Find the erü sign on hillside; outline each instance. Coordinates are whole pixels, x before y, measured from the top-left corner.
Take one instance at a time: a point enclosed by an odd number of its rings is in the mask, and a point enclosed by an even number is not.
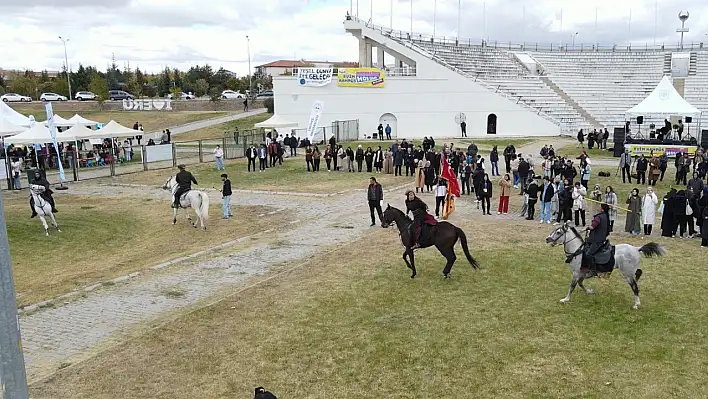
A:
[[[123,109],[127,111],[172,111],[171,103],[173,101],[169,99],[139,99],[133,100],[129,99],[125,99],[122,101],[123,105]]]
[[[333,75],[333,68],[299,68],[297,76],[300,86],[324,86],[331,83]]]

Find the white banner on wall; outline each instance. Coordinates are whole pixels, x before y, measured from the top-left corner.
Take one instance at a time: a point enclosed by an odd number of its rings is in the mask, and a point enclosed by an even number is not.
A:
[[[170,160],[172,159],[172,144],[162,144],[164,145],[145,146],[145,151],[146,163]]]
[[[329,67],[330,68],[298,68],[298,76],[297,74],[298,81],[301,86],[312,86],[319,87],[324,86],[332,82],[333,72],[333,68]]]
[[[313,143],[323,109],[323,102],[317,99],[312,106],[311,113],[309,119],[306,133],[308,138],[312,144]]]

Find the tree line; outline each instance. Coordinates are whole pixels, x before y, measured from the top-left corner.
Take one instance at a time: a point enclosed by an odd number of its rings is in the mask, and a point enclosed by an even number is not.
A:
[[[80,65],[77,69],[69,73],[72,95],[79,91],[91,91],[104,100],[108,99],[108,90],[124,90],[136,97],[163,97],[170,93],[190,92],[199,97],[204,96],[219,98],[223,90],[229,89],[245,94],[249,91],[249,82],[252,86],[254,92],[273,89],[271,76],[260,76],[255,73],[251,83],[248,76],[238,77],[222,68],[215,71],[209,64],[193,66],[186,71],[182,71],[177,68],[165,67],[160,73],[154,74],[145,73],[138,66],[133,70],[128,63],[122,70],[113,58],[105,72],[99,71],[96,67]],[[38,74],[31,70],[16,73],[11,81],[0,76],[0,95],[10,91],[37,99],[41,93],[52,92],[69,97],[66,67],[55,76],[51,78],[46,70]]]

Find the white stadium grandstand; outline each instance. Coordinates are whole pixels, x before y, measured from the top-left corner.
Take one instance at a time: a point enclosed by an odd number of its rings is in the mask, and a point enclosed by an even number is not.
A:
[[[322,102],[319,126],[327,126],[335,121],[358,120],[362,137],[375,133],[380,123],[391,125],[394,137],[460,136],[460,122],[465,121],[468,136],[477,137],[489,135],[513,136],[574,134],[580,129],[623,127],[629,118],[627,111],[647,98],[665,76],[669,76],[677,93],[703,114],[671,115],[660,112],[643,116],[644,124],[640,128],[648,131],[651,123],[663,127],[665,118],[683,119],[693,115],[693,121],[687,125],[692,133],[708,126],[708,49],[698,48],[670,49],[662,46],[640,48],[559,46],[552,48],[519,45],[495,46],[488,43],[439,38],[397,31],[369,24],[349,16],[344,22],[344,29],[359,40],[359,68],[378,68],[386,72],[379,85],[363,84],[355,86],[337,83],[337,70],[333,71],[331,78],[311,85],[297,73],[273,78],[277,117],[300,127],[307,127],[314,101]]]

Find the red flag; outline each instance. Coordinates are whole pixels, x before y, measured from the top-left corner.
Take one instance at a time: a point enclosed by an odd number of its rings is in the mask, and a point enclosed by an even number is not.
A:
[[[447,189],[450,194],[460,197],[461,190],[460,189],[460,184],[456,175],[454,171],[447,161],[444,153],[441,159],[441,178],[448,181],[448,185]]]

